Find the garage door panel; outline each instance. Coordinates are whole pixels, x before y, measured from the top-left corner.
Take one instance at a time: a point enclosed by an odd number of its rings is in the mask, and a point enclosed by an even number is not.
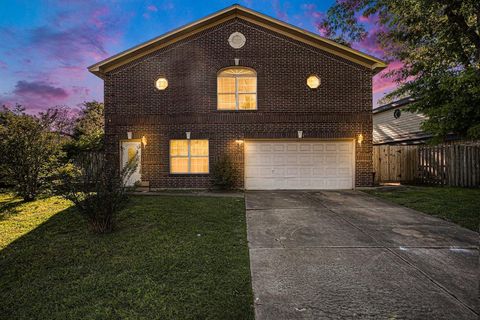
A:
[[[337,151],[337,144],[334,144],[330,143],[326,145],[326,151],[329,152],[333,152]]]
[[[350,144],[339,144],[338,151],[341,152],[351,152]]]
[[[313,145],[313,151],[315,152],[320,151],[324,151],[324,144],[322,143],[317,143]]]
[[[339,141],[307,141],[303,142],[267,141],[247,141],[245,148],[245,189],[345,189],[353,189],[353,154],[354,146],[353,142]]]
[[[298,164],[303,165],[314,165],[313,156],[314,155],[299,155],[298,158]]]

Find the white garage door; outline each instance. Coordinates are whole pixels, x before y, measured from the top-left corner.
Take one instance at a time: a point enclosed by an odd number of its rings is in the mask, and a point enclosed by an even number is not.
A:
[[[297,189],[353,189],[354,163],[354,140],[350,141],[290,141],[245,141],[245,188],[252,190]]]

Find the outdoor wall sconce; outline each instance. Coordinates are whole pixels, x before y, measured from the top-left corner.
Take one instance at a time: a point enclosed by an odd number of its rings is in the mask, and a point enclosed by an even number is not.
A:
[[[188,139],[189,141],[191,134],[191,132],[186,132],[186,139]]]
[[[364,140],[364,136],[361,134],[359,134],[357,138],[357,140],[358,144],[362,144],[363,140]]]
[[[146,136],[142,136],[141,141],[143,146],[146,147],[147,143],[147,139]]]
[[[303,138],[303,131],[298,130],[300,131],[296,132],[298,133],[298,138],[301,139]]]
[[[128,131],[130,132],[127,132],[127,139],[130,139],[128,140],[132,139],[133,135],[132,132]]]
[[[235,141],[238,145],[242,145],[244,142],[244,140],[242,140],[238,139],[240,140],[235,140]]]

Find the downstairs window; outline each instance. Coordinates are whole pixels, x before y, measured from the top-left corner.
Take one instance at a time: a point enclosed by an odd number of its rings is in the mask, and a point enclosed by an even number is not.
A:
[[[209,144],[208,140],[185,140],[170,140],[170,173],[177,174],[198,174],[209,173]]]

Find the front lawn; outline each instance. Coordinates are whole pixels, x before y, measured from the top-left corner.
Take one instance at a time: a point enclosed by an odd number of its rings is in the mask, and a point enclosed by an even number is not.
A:
[[[371,194],[414,209],[458,224],[464,227],[478,232],[480,221],[480,189],[455,188],[451,187],[417,187],[410,186],[406,187],[386,187],[363,191]]]
[[[243,198],[182,197],[178,196],[135,196],[119,216],[115,233],[100,236],[89,233],[84,222],[69,203],[57,197],[46,198],[25,204],[6,194],[1,194],[0,202],[0,318],[9,319],[253,319],[253,307]]]

